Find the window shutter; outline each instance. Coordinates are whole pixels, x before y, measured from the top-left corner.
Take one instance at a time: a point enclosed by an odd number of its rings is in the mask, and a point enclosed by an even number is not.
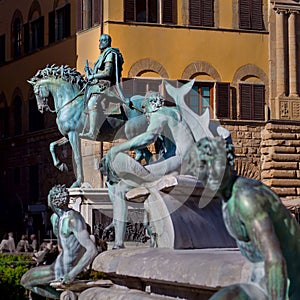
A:
[[[228,83],[216,83],[216,112],[217,118],[230,118],[230,84]]]
[[[247,84],[241,84],[239,85],[240,97],[240,119],[245,120],[250,120],[251,118],[251,86],[253,85]]]
[[[76,30],[79,31],[83,29],[83,12],[82,1],[84,0],[77,0],[76,3]]]
[[[194,25],[198,26],[201,25],[201,0],[189,0],[189,21],[190,25]]]
[[[264,28],[263,18],[262,7],[262,0],[252,0],[251,11],[252,25],[252,29],[261,30],[265,29]]]
[[[163,1],[162,6],[162,22],[165,24],[176,24],[177,22],[176,4],[176,0],[161,0]]]
[[[250,1],[252,0],[239,0],[239,23],[240,29],[251,29],[250,10]]]
[[[38,21],[38,47],[40,48],[44,46],[44,16],[41,16]]]
[[[254,85],[252,86],[253,90],[252,94],[253,100],[253,119],[256,120],[264,120],[265,118],[264,107],[265,101],[264,97],[265,93],[265,89],[264,85]]]
[[[131,21],[135,21],[135,12],[134,14],[135,8],[135,1],[133,0],[124,0],[124,21],[126,22]]]
[[[212,27],[214,26],[214,0],[203,0],[202,3],[202,24],[203,26]]]
[[[71,4],[69,3],[67,3],[64,8],[64,15],[65,19],[64,28],[64,37],[69,37],[71,33],[70,31],[71,25],[70,26],[71,18]]]
[[[55,42],[55,11],[51,11],[50,13],[49,11],[48,18],[48,25],[49,37],[49,41],[48,39],[49,44]]]
[[[30,36],[29,27],[29,23],[25,23],[27,24],[24,24],[24,53],[28,53],[30,49],[29,50],[30,44]]]
[[[133,87],[134,79],[130,78],[122,78],[122,83],[121,83],[123,94],[124,92],[125,97],[129,97],[128,98],[134,95]]]
[[[93,10],[94,14],[93,24],[100,24],[101,8],[100,4],[100,0],[94,0],[93,6]]]
[[[0,36],[0,64],[4,63],[5,61],[5,36],[4,34]]]

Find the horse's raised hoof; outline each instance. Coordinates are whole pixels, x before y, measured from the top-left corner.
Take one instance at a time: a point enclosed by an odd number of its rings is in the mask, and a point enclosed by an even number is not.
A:
[[[124,244],[120,245],[116,245],[116,243],[112,248],[112,250],[124,249],[125,248]]]

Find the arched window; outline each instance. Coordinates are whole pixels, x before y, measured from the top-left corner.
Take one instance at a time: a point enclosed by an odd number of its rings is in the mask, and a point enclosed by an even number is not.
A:
[[[24,52],[27,53],[38,49],[44,46],[44,16],[41,15],[41,9],[39,4],[38,1],[33,1],[33,2],[31,6],[28,18],[29,22],[25,24],[24,25]]]
[[[5,138],[9,136],[9,109],[8,109],[4,94],[2,93],[0,93],[0,139]]]
[[[64,6],[55,9],[49,13],[49,29],[48,27],[49,35],[49,43],[52,43],[63,39],[70,36],[71,8],[71,4],[67,2]]]
[[[13,20],[12,23],[12,49],[13,53],[12,54],[14,58],[16,58],[22,55],[22,34],[23,20],[21,12],[17,10],[14,14]]]
[[[20,96],[16,96],[13,101],[14,111],[14,131],[15,135],[19,135],[22,134],[22,101]]]

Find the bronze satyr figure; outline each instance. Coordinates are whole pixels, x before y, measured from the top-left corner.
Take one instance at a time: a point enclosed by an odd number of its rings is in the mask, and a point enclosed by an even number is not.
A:
[[[59,282],[63,284],[71,283],[78,274],[91,264],[97,253],[96,247],[87,230],[85,221],[80,213],[68,207],[69,199],[69,195],[67,190],[64,185],[56,185],[50,191],[48,197],[48,205],[54,212],[50,219],[53,226],[53,231],[57,238],[60,252],[54,263],[50,265],[41,266],[31,269],[24,274],[21,280],[21,284],[26,288],[42,296],[54,299],[59,299],[61,293],[50,285],[53,282]]]

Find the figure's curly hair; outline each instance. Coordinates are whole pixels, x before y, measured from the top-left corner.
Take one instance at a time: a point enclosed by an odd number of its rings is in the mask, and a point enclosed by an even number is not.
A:
[[[145,103],[151,99],[156,99],[161,101],[162,102],[162,106],[164,105],[165,99],[159,92],[152,91],[148,91],[145,95],[145,96],[142,101],[142,106],[143,110],[145,107]]]
[[[48,197],[49,201],[55,206],[59,208],[61,208],[67,206],[69,202],[69,193],[65,185],[55,185],[49,192]]]
[[[221,137],[217,137],[211,138],[206,137],[197,142],[196,146],[197,155],[199,156],[200,160],[205,160],[205,157],[210,157],[214,156],[223,151],[226,152],[227,162],[229,166],[233,168],[234,167],[234,163],[235,153],[233,144],[228,142]]]

